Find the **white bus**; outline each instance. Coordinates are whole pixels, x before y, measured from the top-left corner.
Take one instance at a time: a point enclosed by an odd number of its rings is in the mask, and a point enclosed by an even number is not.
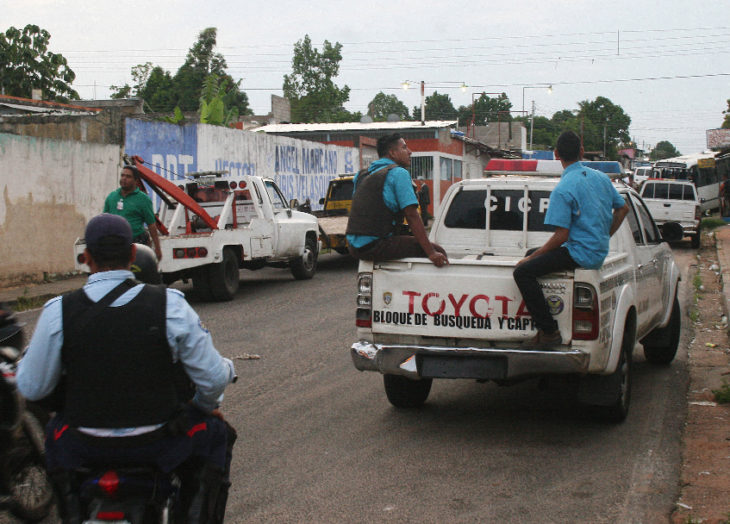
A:
[[[720,208],[719,192],[720,188],[720,181],[717,173],[714,152],[708,152],[686,155],[657,161],[654,166],[653,177],[660,178],[683,180],[688,180],[694,182],[701,204],[702,212]]]

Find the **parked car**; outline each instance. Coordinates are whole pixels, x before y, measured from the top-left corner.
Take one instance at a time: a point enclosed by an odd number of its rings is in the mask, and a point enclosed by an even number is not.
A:
[[[696,189],[693,183],[688,181],[663,179],[649,179],[642,185],[640,193],[657,225],[661,227],[668,223],[678,223],[682,228],[683,236],[691,236],[692,248],[699,248],[701,235],[701,201],[698,197]]]

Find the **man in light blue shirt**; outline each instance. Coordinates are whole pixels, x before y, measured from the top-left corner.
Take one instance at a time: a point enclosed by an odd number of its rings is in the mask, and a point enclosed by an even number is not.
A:
[[[439,268],[449,263],[445,249],[429,240],[422,220],[418,213],[418,202],[410,175],[406,168],[410,166],[411,152],[402,136],[398,133],[380,137],[377,142],[378,159],[354,178],[353,200],[347,227],[347,239],[351,255],[358,259],[380,261],[411,257],[426,257]],[[405,217],[413,235],[401,235],[399,229]]]
[[[614,187],[606,174],[583,166],[580,162],[584,151],[579,137],[572,130],[560,134],[556,145],[555,158],[561,161],[564,171],[558,184],[553,191],[545,218],[545,224],[555,226],[555,232],[544,245],[520,261],[514,272],[514,278],[523,296],[526,306],[538,328],[537,334],[524,345],[536,349],[550,349],[562,343],[557,323],[552,317],[537,278],[546,274],[578,267],[593,269],[601,267],[608,252],[610,236],[618,229],[629,210],[628,205]]]
[[[102,214],[89,221],[85,235],[87,246],[85,256],[92,273],[83,289],[51,300],[45,305],[27,351],[19,364],[17,382],[19,391],[30,400],[52,399],[58,413],[47,426],[46,445],[47,465],[56,482],[64,520],[73,521],[77,516],[69,515],[74,505],[68,473],[80,467],[107,462],[149,462],[168,472],[192,458],[199,466],[197,498],[203,499],[226,483],[235,433],[223,420],[218,408],[225,387],[236,378],[232,362],[220,355],[213,345],[210,334],[179,291],[136,283],[129,267],[135,256],[131,227],[122,216]],[[186,406],[188,389],[181,387],[180,378],[186,376],[195,386],[195,394]],[[201,515],[187,514],[190,521],[204,520]],[[207,505],[190,503],[198,512]]]

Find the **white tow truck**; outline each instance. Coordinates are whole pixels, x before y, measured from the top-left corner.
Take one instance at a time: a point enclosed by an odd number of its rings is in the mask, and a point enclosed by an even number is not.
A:
[[[259,269],[265,266],[289,267],[295,279],[310,279],[315,274],[319,249],[317,220],[313,215],[290,209],[285,198],[273,180],[255,176],[228,177],[222,172],[194,173],[182,184],[178,186],[148,169],[140,157],[132,157],[133,161],[144,180],[161,199],[157,225],[161,232],[160,242],[163,255],[159,267],[163,282],[169,284],[181,279],[192,279],[194,289],[203,300],[227,301],[233,298],[239,288],[239,268]],[[85,244],[83,238],[75,242],[76,269],[88,271],[83,254]]]
[[[526,172],[527,161],[514,161],[519,171],[510,170],[510,162],[501,160],[499,172],[487,170],[487,178],[461,181],[448,189],[429,237],[446,249],[451,264],[438,269],[426,258],[412,258],[376,263],[361,261],[359,266],[356,319],[358,341],[351,346],[351,355],[356,369],[383,373],[386,396],[395,407],[413,408],[426,402],[434,378],[492,380],[504,385],[527,378],[554,375],[572,375],[579,378],[578,398],[605,419],[619,423],[628,413],[632,379],[632,354],[637,340],[642,343],[647,361],[666,365],[675,357],[680,335],[680,308],[677,294],[680,271],[644,203],[634,190],[619,182],[617,188],[631,206],[625,222],[611,239],[609,254],[600,270],[579,269],[551,274],[540,280],[552,314],[558,323],[563,343],[553,350],[536,350],[523,344],[535,334],[536,328],[513,278],[513,270],[529,249],[541,246],[553,233],[543,222],[551,193],[561,174]],[[664,231],[676,238],[676,223]]]

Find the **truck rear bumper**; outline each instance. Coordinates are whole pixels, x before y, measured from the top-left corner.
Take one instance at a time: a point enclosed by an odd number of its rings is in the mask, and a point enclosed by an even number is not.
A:
[[[351,346],[351,357],[356,368],[361,371],[377,371],[384,374],[395,374],[415,378],[431,377],[436,378],[463,378],[493,380],[508,379],[551,374],[561,374],[584,373],[588,372],[589,354],[578,350],[548,351],[513,349],[463,348],[428,346],[375,344],[367,341],[359,341]]]

